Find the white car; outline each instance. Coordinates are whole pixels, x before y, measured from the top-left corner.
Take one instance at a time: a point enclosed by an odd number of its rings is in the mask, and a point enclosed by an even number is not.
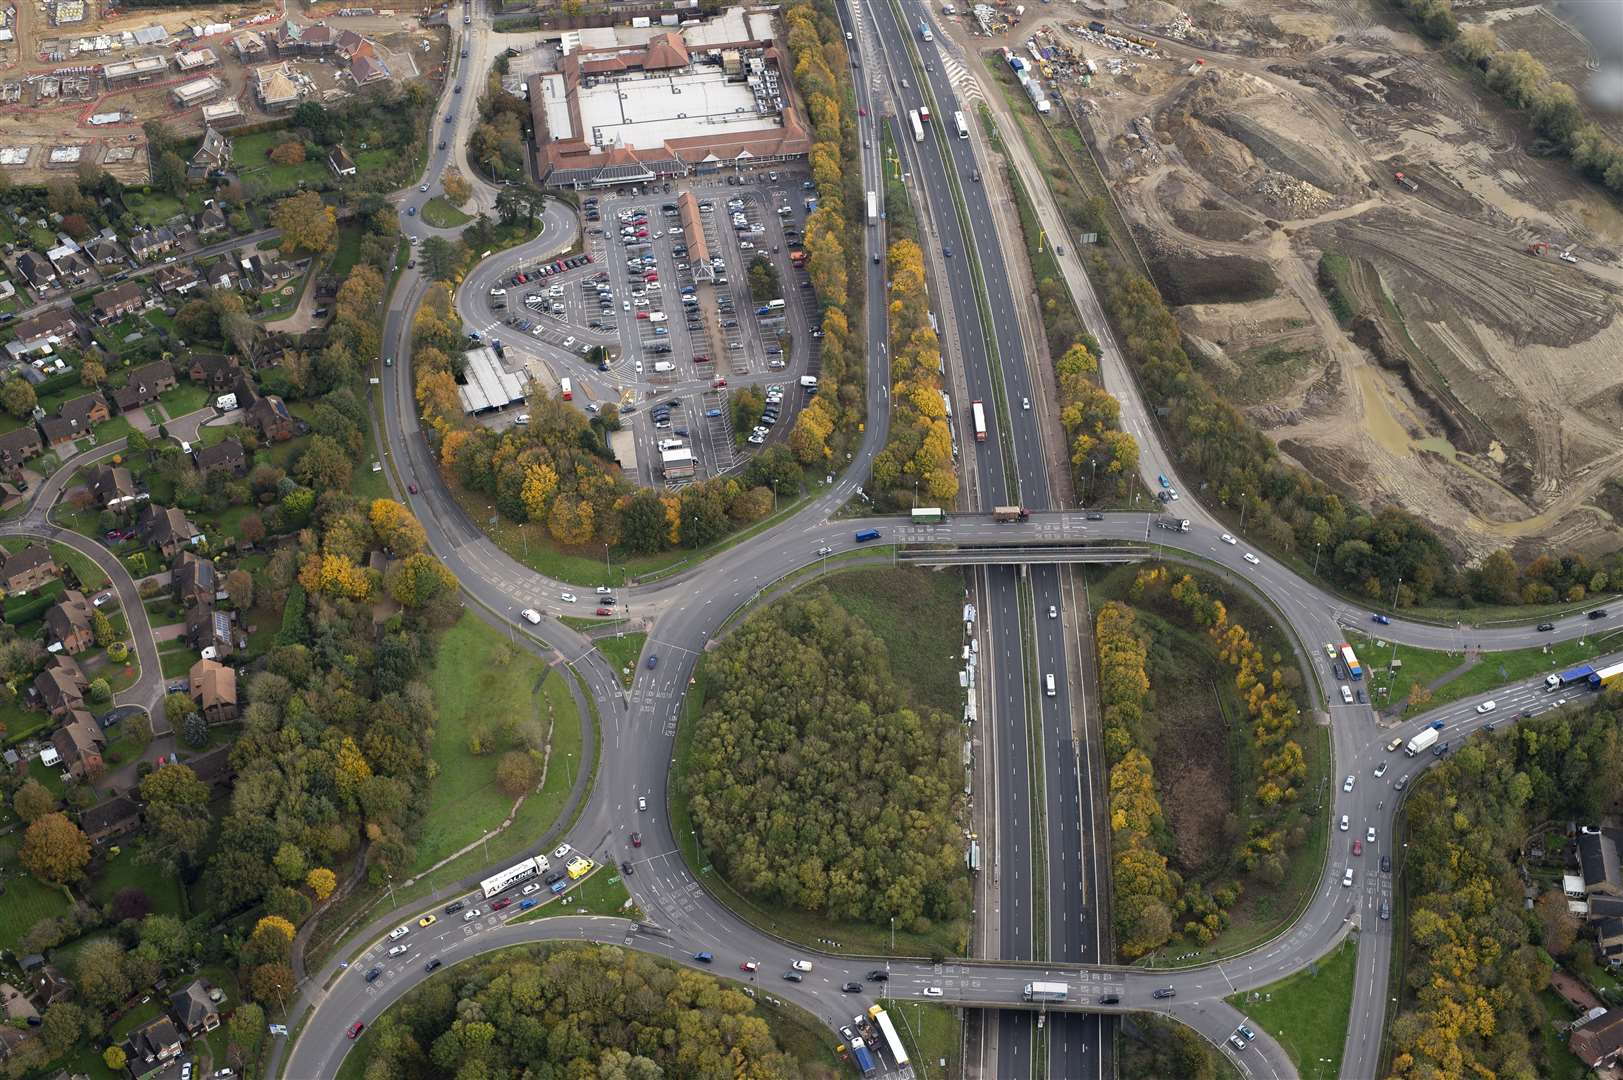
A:
[[[541,886],[538,882],[530,882],[524,886],[521,891],[521,895],[530,895],[540,890]]]
[[[561,860],[568,856],[571,849],[569,844],[565,843],[556,848],[552,856],[554,860]]]
[[[944,994],[942,988],[933,986],[924,988],[923,992],[925,996],[934,997],[940,997]]]
[[[399,944],[389,949],[388,955],[392,957],[406,954],[410,950],[410,946],[403,944]]]
[[[526,608],[521,611],[521,617],[532,624],[539,624],[541,617],[538,611],[534,609]]]
[[[474,907],[463,914],[463,922],[468,922],[478,918],[481,914],[481,909]]]
[[[641,374],[643,370],[643,362],[639,359],[634,361],[634,369],[637,374]]]
[[[1349,774],[1345,779],[1343,785],[1343,792],[1350,792],[1354,789],[1356,778],[1354,775]]]
[[[1022,401],[1022,409],[1025,411],[1029,411],[1031,407],[1029,398],[1023,396]]]
[[[1249,552],[1243,554],[1244,560],[1253,565],[1260,565],[1260,560],[1253,554]]]
[[[638,801],[638,812],[645,812],[647,808],[647,804],[646,797],[639,796]]]
[[[402,924],[391,931],[389,935],[389,940],[396,940],[410,933],[410,926],[407,924]]]
[[[1353,887],[1355,874],[1353,869],[1349,867],[1345,869],[1344,873],[1343,882],[1343,887]]]
[[[1057,618],[1057,607],[1052,605],[1048,609],[1049,618],[1053,619]]]
[[[1339,824],[1340,831],[1348,831],[1350,826],[1349,817],[1345,814],[1340,817]]]
[[[1223,533],[1221,539],[1223,542],[1234,546],[1237,542],[1236,538],[1227,533]]]
[[[92,602],[94,606],[99,608],[111,600],[114,595],[110,592],[105,592],[96,596]]]
[[[429,185],[426,183],[424,183],[419,185],[419,191],[425,193],[429,190]]]
[[[792,961],[791,968],[797,971],[810,972],[813,968],[813,963],[806,960],[797,959]]]
[[[600,595],[604,595],[612,593],[612,588],[607,586],[596,587],[595,592]]]
[[[1382,761],[1374,768],[1374,776],[1379,778],[1384,776],[1388,768],[1388,762]]]
[[[1489,700],[1477,705],[1475,711],[1479,714],[1485,714],[1494,711],[1497,707],[1497,702],[1493,700]]]
[[[560,598],[563,602],[570,603],[576,603],[577,601],[575,594],[567,592],[560,593]]]
[[[565,348],[571,348],[576,344],[576,339],[572,336],[566,338],[563,344]]]
[[[1373,844],[1376,842],[1376,831],[1375,827],[1371,826],[1366,829],[1366,843]]]

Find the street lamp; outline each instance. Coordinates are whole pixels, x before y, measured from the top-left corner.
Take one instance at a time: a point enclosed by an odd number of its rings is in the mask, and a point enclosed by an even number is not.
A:
[[[1247,507],[1245,500],[1246,494],[1242,491],[1240,494],[1242,513],[1240,524],[1240,531],[1243,535],[1244,529],[1244,524]]]

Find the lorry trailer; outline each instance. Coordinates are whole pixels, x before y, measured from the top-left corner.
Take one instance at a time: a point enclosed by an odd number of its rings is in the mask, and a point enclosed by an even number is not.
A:
[[[1592,665],[1584,664],[1565,671],[1547,676],[1545,680],[1547,692],[1582,682],[1587,683],[1590,677],[1596,673]]]
[[[1410,757],[1415,757],[1438,741],[1441,732],[1435,727],[1428,727],[1409,740],[1404,749],[1405,754]]]
[[[1065,1002],[1068,997],[1068,984],[1060,982],[1033,982],[1025,985],[1022,996],[1025,1001],[1040,1002]]]
[[[999,506],[994,508],[993,515],[994,521],[998,523],[1006,523],[1029,520],[1030,513],[1027,508],[1020,506]]]

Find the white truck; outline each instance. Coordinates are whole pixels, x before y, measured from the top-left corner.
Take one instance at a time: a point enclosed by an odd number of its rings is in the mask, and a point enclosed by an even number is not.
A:
[[[1405,754],[1410,757],[1417,756],[1437,742],[1440,736],[1440,730],[1435,727],[1428,727],[1409,740],[1404,749]]]
[[[652,368],[655,373],[667,373],[674,370],[674,363],[667,361],[655,361]]]

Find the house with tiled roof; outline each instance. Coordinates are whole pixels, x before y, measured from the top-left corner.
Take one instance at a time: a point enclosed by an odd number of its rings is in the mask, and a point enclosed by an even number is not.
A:
[[[100,775],[104,767],[102,752],[106,742],[106,735],[88,712],[82,709],[74,709],[67,723],[52,733],[51,744],[57,752],[61,762],[76,779],[93,779]]]
[[[183,989],[170,997],[170,1012],[177,1025],[187,1036],[195,1039],[219,1027],[221,1021],[219,1011],[212,998],[211,991],[213,987],[203,979],[195,979]]]
[[[197,450],[193,455],[193,463],[197,470],[206,477],[213,472],[222,471],[233,477],[239,477],[246,473],[248,466],[246,451],[240,440],[233,438],[228,438],[212,446]]]
[[[90,313],[92,320],[104,326],[145,309],[145,293],[138,281],[127,281],[99,293],[92,299]]]
[[[94,645],[91,614],[93,608],[82,592],[70,589],[65,591],[57,603],[47,610],[44,619],[45,636],[47,647],[57,646],[69,655],[77,655]]]
[[[59,573],[50,551],[42,544],[31,543],[20,551],[5,557],[0,564],[0,581],[8,594],[27,592],[38,588],[57,577]]]
[[[174,250],[178,245],[179,241],[173,230],[166,226],[141,230],[132,235],[129,241],[129,249],[135,258],[142,261],[147,261],[157,256]]]
[[[162,265],[155,273],[153,279],[158,289],[166,295],[184,295],[202,284],[201,278],[195,268],[188,262]]]
[[[1596,831],[1582,833],[1578,838],[1577,850],[1585,894],[1592,897],[1598,895],[1613,897],[1623,897],[1623,870],[1620,866],[1618,847],[1612,838]]]
[[[195,543],[203,534],[190,523],[183,511],[177,508],[166,508],[148,502],[137,520],[136,529],[143,542],[157,548],[167,558],[173,558],[178,551]]]
[[[172,365],[164,360],[158,360],[131,371],[128,375],[125,385],[112,393],[112,401],[121,413],[129,413],[156,402],[162,393],[175,388],[178,384]]]
[[[92,842],[98,844],[115,837],[125,835],[137,829],[141,822],[141,809],[134,801],[124,796],[118,796],[81,811],[79,818],[80,828]]]
[[[99,391],[66,401],[59,407],[55,416],[39,420],[38,425],[44,441],[52,447],[75,441],[91,433],[95,425],[110,419],[109,403]]]
[[[56,344],[76,341],[78,336],[78,326],[71,306],[65,305],[48,309],[14,324],[12,328],[14,340],[7,344],[7,351],[16,356],[47,350]]]
[[[171,586],[176,600],[184,609],[202,605],[212,605],[218,588],[216,568],[212,560],[188,550],[181,550],[174,560],[171,571]]]
[[[208,659],[224,659],[235,653],[235,643],[232,628],[232,618],[229,613],[215,610],[211,599],[208,603],[200,604],[188,610],[185,617],[185,640],[194,649]]]
[[[179,1031],[169,1016],[162,1015],[132,1030],[127,1037],[124,1044],[128,1069],[139,1078],[164,1067],[183,1053],[183,1045]]]
[[[0,435],[0,468],[8,472],[19,468],[26,462],[43,452],[43,443],[37,429],[31,426],[25,426]]]
[[[230,165],[232,154],[232,141],[212,126],[206,124],[200,145],[188,163],[187,174],[189,179],[203,179],[215,172],[226,168]]]
[[[232,744],[219,746],[185,762],[193,771],[199,781],[209,785],[218,792],[229,789],[237,774],[231,764]]]
[[[16,271],[37,291],[56,287],[57,271],[54,265],[42,254],[32,251],[25,251],[16,258]]]
[[[122,509],[136,502],[138,497],[130,469],[120,466],[100,465],[91,472],[90,485],[98,504],[105,509],[115,510]]]
[[[48,715],[58,719],[66,718],[74,708],[83,708],[84,696],[88,683],[76,661],[70,656],[58,654],[51,658],[46,667],[34,680],[33,687]]]
[[[357,167],[342,145],[337,145],[329,152],[328,159],[329,168],[340,178],[356,176]]]
[[[215,354],[194,354],[186,371],[187,376],[192,382],[201,384],[214,393],[229,392],[240,374],[240,363],[235,357]]]
[[[83,249],[88,258],[98,267],[108,267],[123,261],[126,256],[125,251],[117,241],[116,236],[103,235],[87,242]]]
[[[276,395],[266,395],[257,399],[248,410],[250,422],[256,427],[267,442],[286,441],[294,436],[294,426],[292,417],[282,399]]]
[[[1600,1016],[1574,1027],[1569,1038],[1569,1049],[1588,1069],[1599,1070],[1615,1064],[1623,1053],[1623,1008],[1611,1008]]]
[[[226,230],[228,226],[228,221],[225,215],[218,207],[210,206],[205,208],[193,218],[194,231],[201,236],[212,235]]]
[[[235,719],[238,714],[238,705],[236,672],[231,668],[212,659],[203,659],[193,664],[189,671],[190,695],[200,712],[209,723],[224,723]]]

